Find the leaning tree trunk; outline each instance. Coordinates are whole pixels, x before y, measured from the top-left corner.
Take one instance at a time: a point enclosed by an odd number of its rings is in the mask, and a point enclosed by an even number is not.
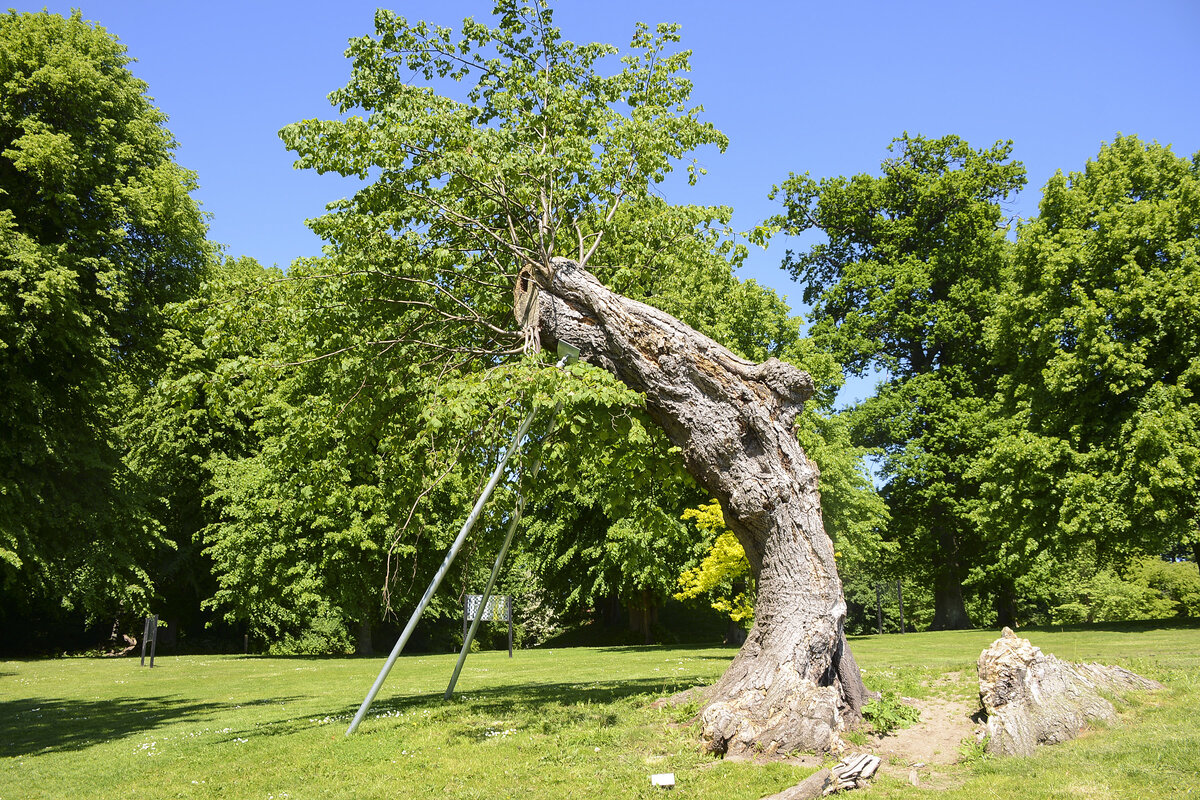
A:
[[[689,473],[720,502],[726,522],[743,546],[758,585],[754,625],[736,658],[708,695],[700,716],[707,745],[715,752],[780,752],[831,749],[844,725],[857,719],[866,693],[843,632],[846,609],[831,542],[823,528],[817,483],[818,471],[802,450],[793,431],[794,419],[814,390],[810,375],[773,357],[761,365],[749,362],[663,312],[614,293],[573,262],[556,258],[550,268],[522,274],[515,293],[518,319],[551,347],[560,339],[580,349],[583,360],[604,367],[629,386],[645,394],[647,411],[681,450]]]

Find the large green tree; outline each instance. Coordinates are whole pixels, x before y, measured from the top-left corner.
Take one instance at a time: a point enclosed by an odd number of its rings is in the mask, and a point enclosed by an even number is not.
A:
[[[225,460],[242,458],[260,450],[261,443],[254,429],[255,415],[263,389],[278,372],[263,357],[280,334],[280,311],[285,299],[283,275],[278,269],[265,269],[251,258],[215,260],[194,296],[166,308],[169,325],[159,345],[164,361],[140,395],[132,397],[116,432],[125,446],[124,463],[148,489],[146,507],[169,543],[146,568],[158,594],[154,610],[177,627],[178,634],[191,638],[204,637],[213,617],[201,607],[218,590],[213,562],[203,554],[205,529],[220,517],[222,509],[213,475]]]
[[[978,516],[1002,561],[1026,565],[1045,553],[1054,559],[1072,558],[1076,551],[1092,552],[1099,565],[1121,564],[1141,553],[1158,555],[1185,544],[1200,559],[1200,153],[1186,160],[1167,147],[1120,135],[1079,172],[1055,175],[1045,186],[1038,216],[1021,227],[1012,272],[986,335],[1003,376],[993,452],[975,469],[985,488]]]
[[[142,504],[137,477],[122,466],[122,443],[112,435],[122,409],[143,390],[156,363],[164,304],[189,296],[210,256],[202,217],[190,193],[195,187],[194,175],[176,165],[165,116],[149,102],[144,83],[130,75],[125,47],[99,27],[73,17],[10,12],[0,18],[0,386],[0,571],[7,591],[60,597],[98,613],[144,605],[150,583],[144,568],[163,538]]]
[[[746,645],[709,696],[702,714],[705,736],[714,750],[827,748],[864,701],[861,679],[843,637],[844,605],[832,546],[821,524],[816,470],[800,448],[791,425],[815,387],[810,376],[774,357],[759,365],[740,357],[661,310],[615,293],[586,268],[616,285],[643,285],[652,300],[662,249],[632,247],[633,261],[615,261],[619,241],[652,240],[683,211],[663,213],[654,189],[685,156],[706,145],[724,146],[725,139],[689,104],[688,53],[678,49],[676,28],[638,26],[625,54],[608,45],[579,45],[563,39],[546,4],[501,1],[492,26],[467,19],[459,32],[378,12],[375,36],[352,41],[353,73],[347,86],[331,95],[341,117],[298,123],[282,132],[301,166],[363,177],[370,184],[313,225],[326,238],[331,268],[378,282],[398,333],[367,342],[325,341],[323,347],[358,347],[366,356],[402,359],[413,381],[432,380],[443,388],[485,366],[565,340],[581,348],[584,360],[609,371],[645,398],[646,412],[681,452],[688,472],[722,504],[726,520],[743,545],[758,582],[758,615]],[[509,394],[537,405],[538,372],[510,372]],[[698,219],[681,230],[689,240],[705,228]]]
[[[804,287],[804,301],[812,305],[810,334],[854,374],[883,373],[875,394],[855,407],[850,415],[856,443],[879,449],[892,538],[900,543],[904,570],[925,575],[935,588],[934,627],[950,628],[970,625],[961,587],[976,538],[969,519],[976,486],[962,477],[985,444],[979,434],[980,416],[994,388],[994,375],[981,344],[984,324],[1002,282],[1008,249],[1002,201],[1025,184],[1023,165],[1010,159],[1010,143],[977,151],[956,135],[933,139],[906,134],[893,142],[879,174],[814,180],[808,174],[791,176],[777,192],[786,210],[772,222],[790,234],[818,231],[825,238],[804,252],[789,253],[783,264]]]

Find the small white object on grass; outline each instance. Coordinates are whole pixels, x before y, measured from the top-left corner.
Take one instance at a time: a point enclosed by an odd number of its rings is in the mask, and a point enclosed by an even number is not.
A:
[[[675,784],[675,778],[674,773],[664,773],[651,775],[651,785],[669,789],[673,788]]]

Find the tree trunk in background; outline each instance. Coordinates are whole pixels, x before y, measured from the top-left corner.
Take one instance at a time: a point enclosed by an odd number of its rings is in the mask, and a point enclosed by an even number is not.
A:
[[[572,262],[556,258],[551,267],[521,274],[516,289],[517,318],[551,350],[560,339],[580,349],[584,361],[604,367],[630,387],[645,394],[647,411],[682,451],[688,472],[721,503],[726,523],[743,546],[757,582],[756,620],[741,650],[717,684],[709,690],[700,717],[707,746],[715,752],[747,753],[830,750],[846,723],[857,721],[865,695],[859,671],[846,643],[843,628],[846,609],[831,542],[823,528],[817,482],[818,470],[805,456],[792,429],[795,417],[814,390],[811,378],[801,370],[775,359],[754,365],[663,312],[614,293]]]
[[[372,628],[370,618],[364,618],[359,624],[356,636],[355,651],[355,656],[369,656],[374,655],[372,636]]]
[[[1011,581],[1005,580],[997,587],[994,598],[994,605],[997,616],[997,626],[1003,628],[1011,628],[1016,627],[1017,612],[1016,608],[1015,589]]]
[[[635,598],[628,603],[629,630],[640,635],[644,645],[654,644],[653,626],[658,623],[658,608],[653,593],[648,590],[642,589]]]
[[[617,594],[613,593],[606,596],[601,600],[601,604],[598,609],[601,624],[607,628],[618,628],[623,624],[622,617],[623,607]]]
[[[744,644],[747,638],[747,633],[741,623],[728,618],[726,632],[722,644],[729,646],[740,646]],[[731,588],[731,596],[735,597],[746,592],[748,588],[746,581],[739,579],[733,581]]]
[[[965,606],[958,561],[957,543],[952,531],[943,525],[938,534],[939,548],[938,556],[941,563],[936,566],[934,593],[935,611],[931,629],[938,630],[971,629],[972,624]]]
[[[1200,537],[1192,543],[1193,560],[1199,570],[1200,568]]]

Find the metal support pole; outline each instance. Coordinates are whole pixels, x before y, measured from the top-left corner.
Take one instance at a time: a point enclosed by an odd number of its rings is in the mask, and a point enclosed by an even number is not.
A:
[[[506,615],[508,623],[508,653],[510,660],[513,656],[513,625],[512,602],[512,594],[506,596]]]
[[[904,610],[902,592],[902,581],[898,579],[896,584],[899,610],[899,625],[901,634],[905,633],[904,614]]]
[[[347,730],[346,736],[353,734],[360,724],[403,648],[411,635],[424,610],[443,579],[471,529],[478,519],[486,502],[499,481],[512,454],[516,452],[536,413],[534,408],[521,424],[463,526],[397,642]]]
[[[482,618],[487,608],[495,580],[504,560],[518,524],[523,510],[524,500],[520,497],[510,524],[500,551],[494,563],[494,567],[482,595],[478,611],[470,622],[470,626],[467,634],[464,638],[463,646],[444,696],[447,700],[452,697],[453,691]]]
[[[506,536],[495,561],[494,566],[484,590],[478,612],[472,621],[448,686],[444,695],[444,699],[450,699],[470,649],[471,644],[476,634],[484,611],[487,607],[495,581],[503,563],[522,515],[525,504],[525,498],[518,488],[517,503]],[[546,435],[548,437],[553,433],[561,407],[560,402],[556,407]],[[530,471],[530,476],[536,476],[543,463],[540,455]],[[510,639],[509,644],[510,658],[512,653],[511,648],[511,604],[509,610]]]

